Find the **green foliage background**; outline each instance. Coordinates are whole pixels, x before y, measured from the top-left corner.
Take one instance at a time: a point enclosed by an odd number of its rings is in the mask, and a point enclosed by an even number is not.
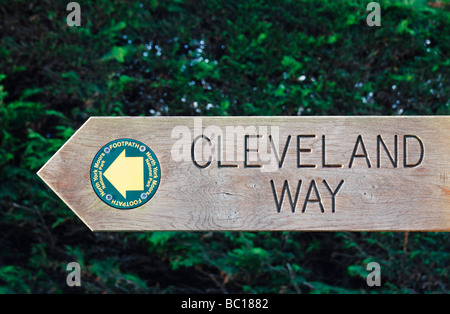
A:
[[[450,6],[448,1],[395,0],[381,2],[381,27],[367,27],[366,1],[315,0],[251,1],[221,0],[79,1],[82,11],[82,27],[67,27],[67,1],[0,0],[0,293],[133,293],[137,292],[170,293],[449,293],[450,237],[448,233],[391,233],[215,232],[91,233],[83,224],[36,175],[37,171],[89,116],[102,115],[435,115],[449,115]],[[82,266],[82,287],[67,288],[65,266],[74,260]],[[382,287],[371,287],[365,285],[366,264],[372,261],[379,262],[382,270]]]

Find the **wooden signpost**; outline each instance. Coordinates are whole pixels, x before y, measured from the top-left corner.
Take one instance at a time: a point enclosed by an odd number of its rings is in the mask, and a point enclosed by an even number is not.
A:
[[[91,117],[75,134],[37,173],[92,231],[217,230],[364,231],[450,231],[450,116],[411,117]]]

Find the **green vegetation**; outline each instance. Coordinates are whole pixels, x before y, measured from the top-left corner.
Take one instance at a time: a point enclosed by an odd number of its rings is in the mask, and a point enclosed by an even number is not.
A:
[[[217,232],[91,233],[84,225],[34,173],[41,167],[89,116],[102,115],[448,115],[450,111],[450,5],[448,1],[403,0],[381,1],[381,27],[367,27],[366,1],[308,0],[262,1],[209,0],[137,1],[79,1],[82,10],[81,27],[68,27],[65,22],[67,1],[0,1],[0,293],[125,293],[145,292],[166,293],[194,292],[280,293],[450,293],[450,233],[387,233]],[[72,288],[66,286],[66,264],[73,261],[80,263],[82,271],[82,287]],[[365,284],[366,264],[372,261],[381,263],[382,287],[369,287]]]

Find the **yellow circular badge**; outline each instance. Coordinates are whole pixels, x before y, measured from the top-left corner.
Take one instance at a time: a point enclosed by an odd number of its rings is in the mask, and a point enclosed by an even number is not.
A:
[[[159,161],[153,151],[146,145],[134,139],[118,139],[108,143],[99,150],[93,160],[90,171],[91,182],[94,190],[98,197],[104,202],[110,206],[120,209],[128,209],[135,208],[144,204],[152,198],[158,188],[160,182],[161,172]]]

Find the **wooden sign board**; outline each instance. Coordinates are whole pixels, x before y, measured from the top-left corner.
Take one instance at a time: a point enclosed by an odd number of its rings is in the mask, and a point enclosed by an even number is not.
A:
[[[418,117],[91,117],[75,134],[37,173],[92,231],[219,230],[364,231],[450,231],[450,116],[422,116]]]

